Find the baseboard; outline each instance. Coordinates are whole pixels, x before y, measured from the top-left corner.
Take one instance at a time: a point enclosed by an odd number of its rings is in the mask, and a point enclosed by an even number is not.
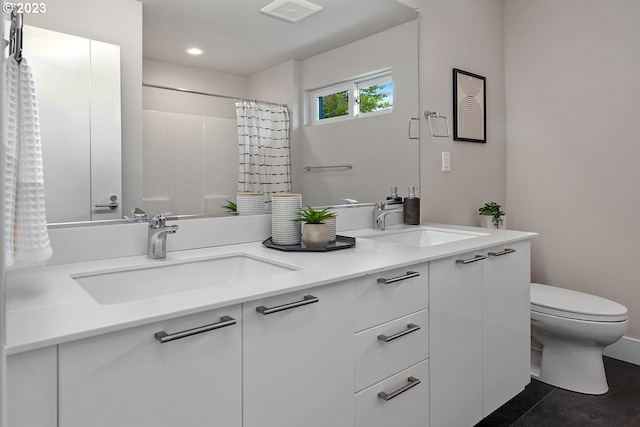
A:
[[[640,365],[640,340],[628,337],[624,337],[617,342],[605,348],[603,355],[620,360],[637,365]]]

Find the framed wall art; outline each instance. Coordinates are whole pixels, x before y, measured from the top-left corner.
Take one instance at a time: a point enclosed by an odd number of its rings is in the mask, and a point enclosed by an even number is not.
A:
[[[453,116],[454,140],[471,142],[486,143],[486,78],[481,76],[457,69],[453,69]]]

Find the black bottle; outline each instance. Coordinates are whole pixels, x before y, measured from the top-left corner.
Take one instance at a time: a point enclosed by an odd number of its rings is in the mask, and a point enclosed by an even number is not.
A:
[[[404,206],[403,210],[404,214],[404,223],[410,225],[416,225],[420,224],[420,198],[415,197],[415,187],[411,186],[409,189],[408,197],[404,199]]]

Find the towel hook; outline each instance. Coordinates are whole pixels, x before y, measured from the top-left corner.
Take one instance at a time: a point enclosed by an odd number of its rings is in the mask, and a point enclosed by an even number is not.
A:
[[[23,14],[15,11],[15,8],[12,8],[11,13],[10,39],[9,50],[9,54],[14,57],[19,64],[22,58],[23,20]]]

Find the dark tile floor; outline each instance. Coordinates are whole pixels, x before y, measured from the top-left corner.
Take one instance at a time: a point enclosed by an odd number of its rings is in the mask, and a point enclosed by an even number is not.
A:
[[[640,366],[605,357],[604,359],[609,387],[609,393],[599,396],[587,395],[571,392],[534,380],[522,392],[474,427],[640,427]]]

